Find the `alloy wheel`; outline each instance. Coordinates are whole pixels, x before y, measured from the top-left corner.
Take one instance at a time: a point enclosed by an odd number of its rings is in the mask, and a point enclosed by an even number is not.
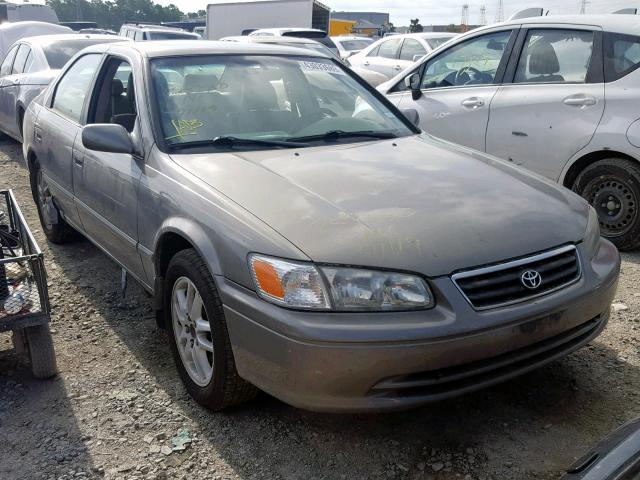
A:
[[[202,298],[195,285],[189,278],[183,276],[176,280],[173,287],[171,299],[171,310],[173,331],[178,351],[184,367],[192,381],[198,386],[203,387],[209,384],[213,375],[214,367],[213,345],[211,328]]]

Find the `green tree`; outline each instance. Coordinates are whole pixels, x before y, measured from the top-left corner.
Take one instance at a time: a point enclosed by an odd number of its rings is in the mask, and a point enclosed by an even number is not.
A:
[[[409,32],[414,33],[423,32],[423,26],[419,23],[419,19],[415,18],[417,19],[411,19],[410,22]]]
[[[47,0],[47,4],[53,8],[61,21],[95,21],[99,27],[118,30],[124,22],[140,22],[157,23],[171,21],[180,21],[184,14],[173,4],[166,6],[156,4],[151,0]]]

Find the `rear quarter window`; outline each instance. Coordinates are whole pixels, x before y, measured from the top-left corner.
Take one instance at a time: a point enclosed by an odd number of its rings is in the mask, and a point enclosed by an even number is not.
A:
[[[604,64],[605,81],[610,82],[615,81],[623,77],[636,70],[640,65],[640,37],[636,36],[609,33],[605,34],[604,45]]]

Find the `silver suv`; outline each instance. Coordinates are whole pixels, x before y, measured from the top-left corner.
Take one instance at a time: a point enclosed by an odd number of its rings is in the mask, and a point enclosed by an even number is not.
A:
[[[65,242],[78,230],[132,274],[155,299],[160,323],[166,325],[178,369],[188,391],[202,404],[218,410],[250,398],[259,388],[291,404],[315,410],[344,411],[403,408],[456,395],[508,379],[576,350],[597,336],[605,326],[618,279],[619,257],[614,245],[600,237],[596,212],[576,194],[500,161],[423,135],[381,96],[337,60],[305,49],[268,45],[200,41],[194,42],[135,42],[89,47],[76,56],[46,92],[31,103],[26,115],[24,150],[43,229],[50,241]]]
[[[637,107],[640,97],[637,86],[640,82],[640,39],[637,16],[626,15],[575,16],[553,16],[523,19],[477,29],[460,37],[378,88],[399,108],[418,110],[422,128],[435,136],[494,155],[531,170],[576,191],[590,202],[598,212],[602,234],[623,250],[640,247],[640,112]]]

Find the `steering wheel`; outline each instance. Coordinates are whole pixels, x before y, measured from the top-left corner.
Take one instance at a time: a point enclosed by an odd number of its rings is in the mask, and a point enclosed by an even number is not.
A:
[[[483,78],[483,73],[474,67],[470,66],[465,66],[456,72],[454,81],[456,85],[464,85],[474,80]]]

